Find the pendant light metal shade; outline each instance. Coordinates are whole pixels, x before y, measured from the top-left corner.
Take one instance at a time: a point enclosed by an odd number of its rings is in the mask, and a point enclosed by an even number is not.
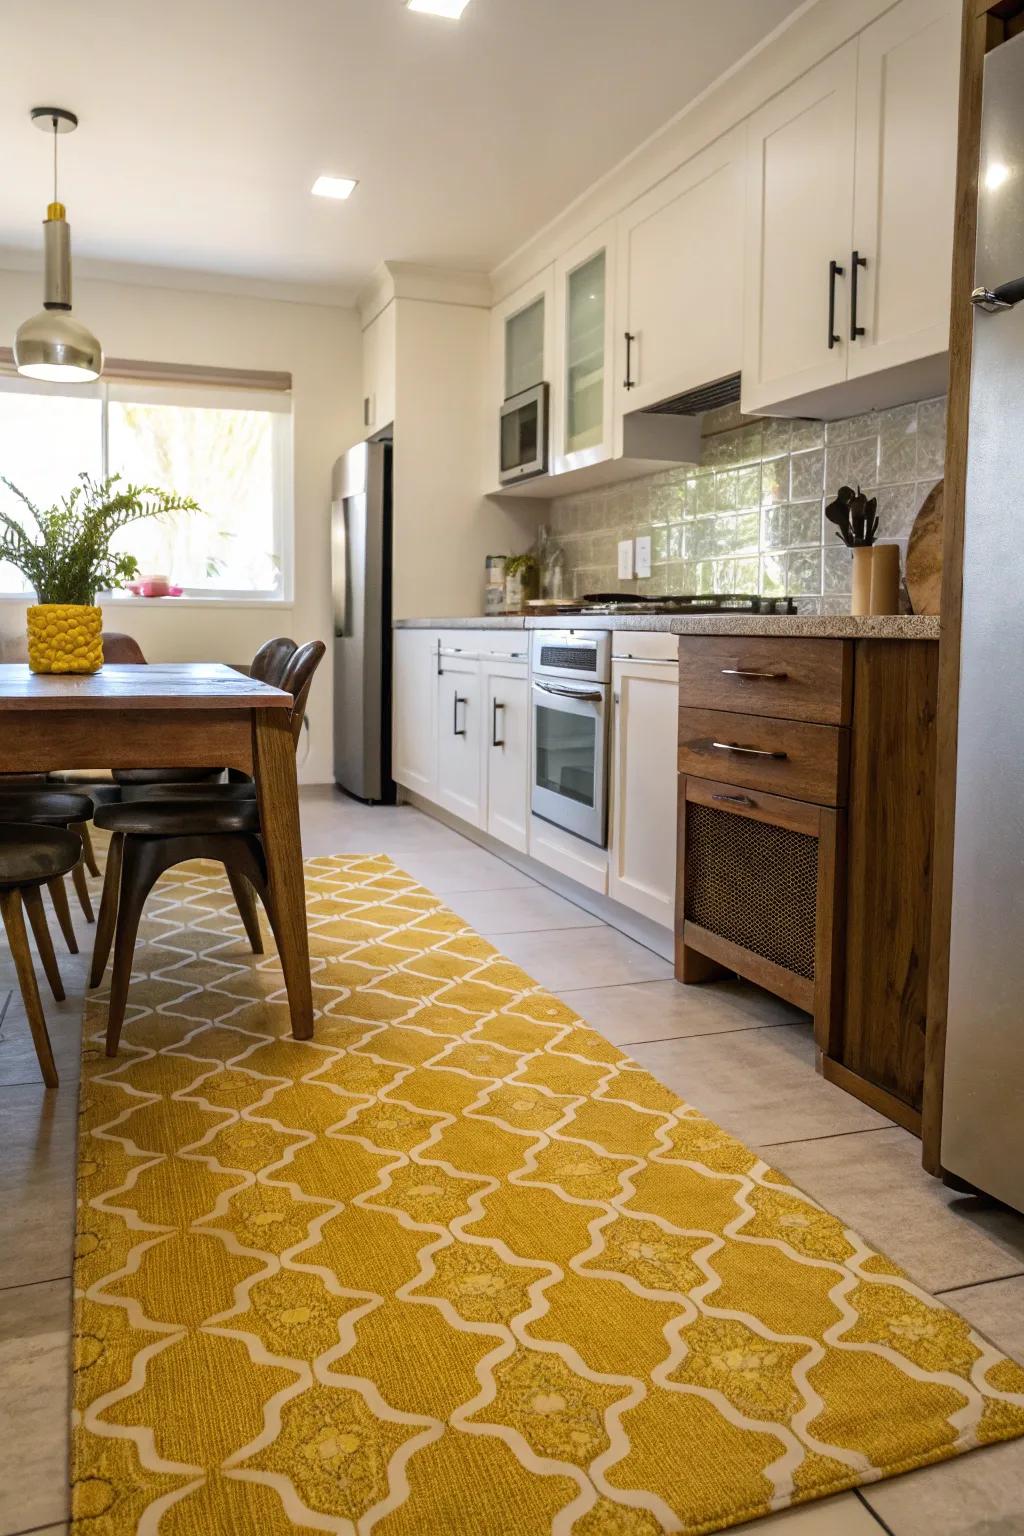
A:
[[[64,206],[56,200],[56,142],[58,133],[71,131],[78,125],[75,115],[60,108],[35,108],[32,113],[33,122],[54,133],[54,201],[49,204],[44,225],[45,276],[43,310],[19,326],[13,349],[15,364],[20,374],[47,381],[65,383],[87,383],[99,377],[103,366],[103,352],[99,341],[71,312],[70,228],[66,220]]]

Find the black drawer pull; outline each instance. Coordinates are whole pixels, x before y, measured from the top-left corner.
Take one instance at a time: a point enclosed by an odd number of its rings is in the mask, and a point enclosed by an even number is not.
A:
[[[458,736],[465,737],[467,733],[465,726],[460,730],[458,723],[458,712],[460,704],[465,706],[469,703],[467,697],[458,695],[456,691],[453,701],[453,735]]]
[[[497,734],[498,728],[498,712],[502,710],[502,717],[504,720],[504,715],[505,707],[504,703],[495,698],[492,702],[492,747],[497,748],[503,748],[506,744],[504,738],[499,739]]]

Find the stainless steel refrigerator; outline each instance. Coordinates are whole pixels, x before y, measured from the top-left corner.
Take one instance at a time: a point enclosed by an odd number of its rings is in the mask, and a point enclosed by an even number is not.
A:
[[[1024,612],[1016,579],[1024,557],[1024,69],[1024,33],[988,54],[984,68],[974,328],[967,473],[950,980],[941,1155],[945,1170],[1024,1212]]]
[[[391,485],[392,443],[376,441],[360,444],[339,458],[334,467],[332,489],[332,575],[334,622],[334,777],[340,789],[367,802],[394,802],[394,786],[391,776]]]

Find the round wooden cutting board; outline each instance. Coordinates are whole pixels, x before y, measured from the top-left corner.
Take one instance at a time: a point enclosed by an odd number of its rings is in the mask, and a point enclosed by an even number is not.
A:
[[[939,614],[942,570],[943,508],[943,483],[941,479],[928,495],[915,520],[907,546],[905,578],[914,614]]]

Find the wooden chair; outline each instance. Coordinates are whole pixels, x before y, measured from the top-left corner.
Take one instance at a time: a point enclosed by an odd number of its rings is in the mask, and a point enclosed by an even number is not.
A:
[[[92,988],[100,984],[113,943],[113,957],[107,1032],[107,1055],[116,1056],[125,1011],[138,927],[147,896],[160,875],[176,865],[197,857],[223,863],[253,953],[263,953],[256,897],[264,904],[273,929],[276,919],[269,896],[255,785],[250,783],[206,785],[189,783],[123,786],[121,802],[96,808],[95,824],[112,832],[89,983]],[[311,682],[327,647],[319,640],[296,649],[286,664],[280,686],[294,695],[291,717],[293,741],[298,741]]]
[[[40,892],[42,885],[61,880],[81,859],[81,841],[75,834],[56,827],[0,823],[0,912],[16,969],[20,989],[43,1080],[47,1088],[57,1088],[58,1077],[41,1003],[24,922],[24,911],[28,913],[42,964],[55,998],[62,1001],[64,993],[50,937]]]
[[[83,844],[79,829],[87,824],[93,814],[93,800],[85,793],[47,784],[18,786],[2,783],[0,787],[0,823],[15,823],[49,827],[71,832],[76,836],[79,855],[69,870],[86,920],[90,923],[95,921],[83,860]],[[70,953],[78,953],[78,947],[62,873],[46,881],[58,922]]]

